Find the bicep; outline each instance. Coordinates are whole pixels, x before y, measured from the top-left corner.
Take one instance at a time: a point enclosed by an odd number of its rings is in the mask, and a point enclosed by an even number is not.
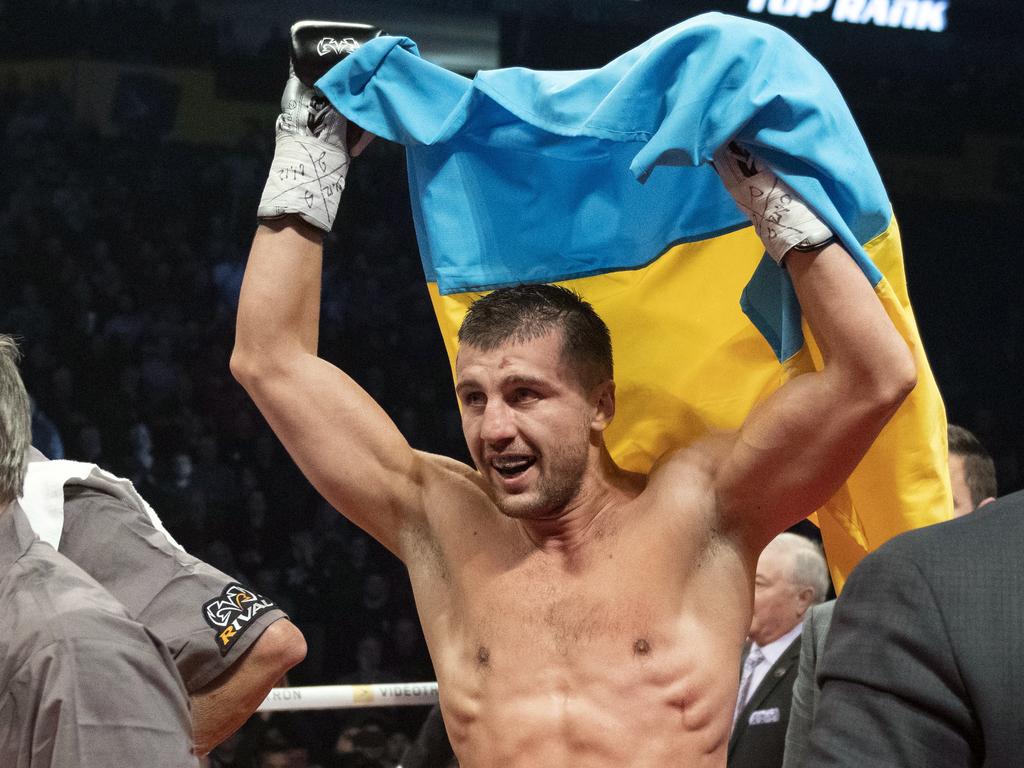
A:
[[[421,513],[422,456],[413,450],[383,409],[349,376],[326,361],[311,354],[299,353],[277,373],[245,383],[258,407],[299,468],[320,494],[338,510],[399,556],[400,529],[412,518]]]
[[[725,453],[715,479],[715,487],[721,513],[728,523],[752,531],[762,545],[827,502],[848,477],[873,442],[886,418],[875,413],[869,403],[861,403],[845,394],[825,371],[798,375],[753,410]]]
[[[821,351],[824,363],[822,369],[793,377],[749,414],[718,474],[716,489],[726,520],[754,533],[763,544],[828,501],[852,472],[917,380],[913,359],[871,286],[847,252],[837,246],[830,246],[816,254],[791,253],[787,260],[803,313]]]

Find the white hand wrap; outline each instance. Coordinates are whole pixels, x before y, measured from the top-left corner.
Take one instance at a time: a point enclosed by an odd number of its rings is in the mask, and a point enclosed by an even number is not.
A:
[[[258,209],[259,219],[271,219],[290,214],[297,214],[314,227],[329,233],[334,223],[350,162],[349,152],[346,147],[346,120],[312,89],[303,85],[292,72],[282,98],[282,111],[276,123],[277,136],[275,153],[268,178]]]
[[[727,190],[751,221],[769,256],[779,264],[790,249],[810,250],[824,246],[834,238],[834,234],[780,178],[765,164],[733,141],[718,149],[713,156],[714,165]]]

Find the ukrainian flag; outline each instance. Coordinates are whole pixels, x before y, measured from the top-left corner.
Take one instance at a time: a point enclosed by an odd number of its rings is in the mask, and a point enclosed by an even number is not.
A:
[[[457,330],[469,304],[487,289],[524,282],[556,282],[575,289],[594,305],[611,330],[616,360],[618,414],[606,437],[613,457],[626,469],[645,472],[661,454],[713,431],[737,429],[752,408],[789,378],[821,365],[821,354],[804,323],[788,275],[764,255],[761,243],[709,165],[713,151],[732,137],[762,157],[829,224],[860,267],[916,356],[919,383],[842,489],[817,515],[836,588],[861,558],[897,533],[950,517],[944,407],[927,362],[907,295],[899,232],[883,184],[847,106],[825,70],[788,35],[762,23],[711,13],[676,25],[596,71],[541,72],[518,68],[481,72],[472,81],[422,61],[412,40],[395,36],[373,39],[316,83],[338,110],[369,131],[406,146],[413,213],[428,287],[450,358],[454,366]]]

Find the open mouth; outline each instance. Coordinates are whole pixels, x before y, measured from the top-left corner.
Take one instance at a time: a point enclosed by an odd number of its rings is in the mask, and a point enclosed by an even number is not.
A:
[[[525,473],[529,468],[535,464],[537,458],[526,456],[501,456],[491,459],[491,466],[505,479],[513,479]]]

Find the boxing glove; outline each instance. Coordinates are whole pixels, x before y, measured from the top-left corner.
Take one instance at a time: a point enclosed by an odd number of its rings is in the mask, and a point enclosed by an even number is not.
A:
[[[271,219],[296,214],[318,229],[328,233],[334,224],[351,157],[359,154],[373,136],[360,131],[353,134],[353,145],[349,145],[349,122],[338,113],[313,85],[324,73],[367,41],[381,34],[377,28],[361,24],[304,21],[294,24],[291,30],[290,73],[281,100],[281,113],[277,119],[275,154],[258,209],[259,219]]]
[[[713,154],[713,164],[729,193],[751,221],[769,256],[779,264],[790,250],[814,250],[825,246],[834,240],[834,233],[808,207],[785,182],[778,177],[766,164],[732,140]]]

